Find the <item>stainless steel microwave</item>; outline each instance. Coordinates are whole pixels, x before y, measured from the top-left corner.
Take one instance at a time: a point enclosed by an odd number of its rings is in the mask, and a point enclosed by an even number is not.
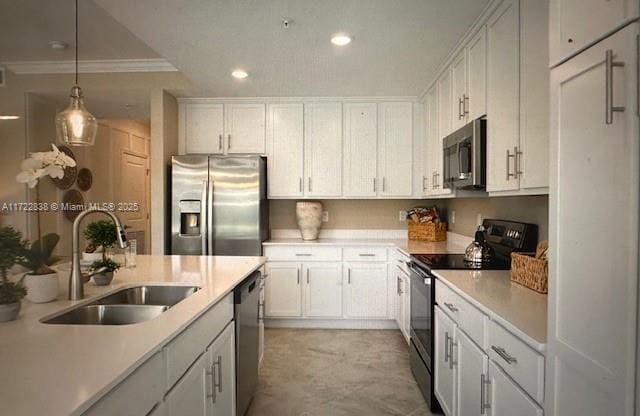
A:
[[[481,189],[485,188],[486,182],[486,120],[482,119],[477,119],[467,124],[443,139],[443,187],[450,189]]]

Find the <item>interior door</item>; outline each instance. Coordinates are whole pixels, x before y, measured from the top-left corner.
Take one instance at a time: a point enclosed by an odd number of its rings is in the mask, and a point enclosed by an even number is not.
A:
[[[615,34],[552,71],[551,130],[549,306],[548,351],[546,361],[546,377],[545,412],[548,416],[633,415],[637,316],[639,176],[637,46],[638,25],[634,24]],[[607,112],[607,79],[612,83],[611,106],[624,108],[623,112]],[[623,67],[613,66],[607,71],[607,50],[611,55],[611,62],[625,63]]]
[[[311,103],[304,106],[305,116],[305,174],[306,178],[305,191],[305,196],[328,197],[342,196],[342,103]]]
[[[345,196],[354,197],[375,197],[377,193],[377,136],[377,105],[373,103],[345,103],[344,107],[344,162]]]
[[[267,318],[272,317],[300,317],[302,314],[302,306],[301,276],[301,265],[298,263],[270,263],[266,263],[266,273],[268,277],[265,281],[265,315]]]
[[[458,365],[456,366],[457,390],[457,414],[461,416],[464,415],[473,415],[480,414],[480,407],[484,398],[481,398],[482,389],[481,382],[484,382],[484,377],[488,378],[488,357],[472,340],[465,335],[461,330],[456,331],[457,347],[457,359]]]
[[[266,119],[265,114],[265,104],[261,103],[238,103],[225,105],[225,136],[227,153],[231,154],[238,153],[242,154],[246,153],[265,154],[265,135],[266,131],[265,124]]]
[[[202,104],[190,103],[185,105],[184,110],[183,128],[184,128],[185,154],[220,154],[224,152],[223,142],[224,122],[223,104]]]
[[[386,319],[388,316],[388,288],[387,267],[386,263],[381,264],[367,263],[360,264],[354,263],[346,265],[348,302],[348,316],[354,318],[373,318]]]
[[[394,102],[392,103],[380,103],[379,108],[379,139],[378,158],[380,181],[379,188],[379,195],[392,197],[411,196],[413,187],[413,104],[409,102]]]
[[[136,235],[144,236],[144,240],[138,242],[138,254],[144,254],[144,248],[149,235],[149,188],[148,161],[148,157],[124,151],[121,154],[120,179],[120,185],[118,191],[118,203],[123,204],[118,207],[117,215],[124,223],[128,231],[136,232]]]
[[[434,343],[435,347],[434,392],[446,416],[454,416],[455,407],[455,373],[452,361],[453,358],[451,353],[452,349],[451,343],[453,342],[455,326],[454,322],[437,306],[435,306],[435,336]]]
[[[270,198],[285,197],[301,197],[303,193],[303,171],[304,161],[303,157],[304,131],[303,104],[293,103],[295,104],[270,104],[268,112],[269,122],[268,169],[268,192]]]
[[[490,379],[490,383],[488,387],[488,395],[487,400],[489,407],[487,414],[489,416],[543,416],[543,410],[523,391],[495,364],[489,359],[488,370]],[[558,415],[565,415],[569,416],[570,414],[559,413]],[[578,400],[575,396],[572,400]],[[479,400],[477,406],[479,410]],[[606,413],[600,414],[605,415]]]
[[[304,265],[303,272],[304,278],[306,283],[305,288],[305,316],[310,317],[341,317],[343,300],[342,295],[343,290],[342,268],[340,264],[330,263],[309,263]]]

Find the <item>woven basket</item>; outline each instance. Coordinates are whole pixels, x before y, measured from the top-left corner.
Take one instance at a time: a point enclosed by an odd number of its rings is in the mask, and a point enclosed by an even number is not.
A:
[[[546,258],[536,258],[534,253],[511,253],[511,281],[518,283],[537,292],[545,294],[548,293],[548,262]]]
[[[416,240],[434,242],[446,241],[447,237],[447,223],[443,222],[436,223],[432,222],[423,223],[409,222],[408,227],[408,236],[409,240]]]

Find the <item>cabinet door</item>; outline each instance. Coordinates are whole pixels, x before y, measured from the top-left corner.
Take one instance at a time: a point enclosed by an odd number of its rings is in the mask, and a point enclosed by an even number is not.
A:
[[[400,272],[396,267],[395,280],[395,294],[396,292],[395,301],[395,320],[404,337],[404,329],[403,325],[404,321],[403,315],[404,311],[404,305],[401,288],[402,282]]]
[[[211,364],[209,354],[202,354],[168,394],[165,399],[165,403],[169,416],[207,416],[211,415],[211,376],[210,372]]]
[[[437,83],[438,87],[438,94],[439,110],[438,114],[439,118],[438,128],[439,126],[438,134],[440,140],[450,134],[453,130],[453,118],[454,114],[453,112],[454,104],[453,91],[452,72],[450,68],[447,71],[443,73]]]
[[[638,110],[637,97],[638,78],[636,70],[638,25],[634,23],[552,71],[551,130],[551,152],[550,227],[548,345],[546,360],[546,412],[549,416],[580,415],[633,415],[637,315],[638,244],[639,180]],[[611,70],[613,106],[625,108],[624,112],[613,112],[607,125],[606,52],[611,51],[613,62],[624,63],[624,67],[614,66]],[[606,221],[614,213],[615,219]]]
[[[301,287],[301,265],[298,263],[266,263],[266,271],[268,277],[265,282],[265,315],[267,318],[272,317],[298,317],[302,316],[301,299],[302,292]]]
[[[487,191],[498,191],[519,190],[519,183],[515,169],[515,159],[519,144],[519,134],[520,64],[519,47],[520,43],[519,14],[519,0],[505,0],[494,13],[487,24],[487,79],[487,119]]]
[[[285,197],[301,197],[303,193],[303,171],[304,161],[303,157],[304,131],[303,104],[270,104],[268,111],[269,138],[268,143],[268,170],[268,190],[270,198]]]
[[[467,47],[468,55],[467,62],[468,60],[468,98],[466,104],[466,110],[468,113],[468,121],[474,120],[486,115],[486,76],[487,72],[486,67],[486,28],[484,25],[475,36],[470,41]]]
[[[342,317],[342,304],[343,300],[342,293],[343,286],[342,275],[342,267],[340,263],[310,263],[303,266],[304,273],[306,281],[305,290],[305,316],[310,317]]]
[[[379,195],[384,196],[397,197],[401,196],[410,197],[412,193],[413,128],[413,104],[409,102],[396,102],[392,103],[380,103],[379,108],[379,145],[378,154],[379,172],[381,184]]]
[[[184,105],[183,110],[181,126],[183,130],[184,150],[186,154],[220,154],[224,152],[223,141],[223,131],[224,127],[223,120],[223,104],[202,104],[188,103]]]
[[[467,62],[466,49],[463,49],[454,60],[451,67],[452,79],[452,129],[453,131],[465,125],[467,121],[467,100],[468,96],[467,85]]]
[[[235,340],[235,322],[232,321],[211,345],[207,350],[209,357],[209,362],[211,366],[209,372],[211,378],[210,383],[211,391],[207,393],[211,403],[212,411],[207,414],[212,415],[236,415],[236,399]]]
[[[437,305],[435,308],[435,336],[434,340],[435,368],[434,372],[435,380],[434,391],[446,416],[453,416],[455,410],[454,403],[455,395],[455,375],[454,366],[452,361],[452,346],[454,335],[455,323],[445,315]]]
[[[498,367],[493,361],[489,361],[489,370],[490,383],[487,388],[488,392],[487,403],[489,407],[488,416],[511,416],[515,415],[522,416],[543,416],[543,410]],[[559,415],[577,415],[582,413],[559,413]],[[574,396],[573,400],[577,400]],[[479,401],[477,405],[479,409]]]
[[[438,162],[442,155],[442,149],[439,150],[439,158],[438,153],[437,145],[439,134],[439,112],[438,89],[437,85],[428,91],[425,100],[426,112],[425,121],[426,127],[427,157],[428,163],[425,169],[427,195],[437,195],[442,190],[437,188],[436,174],[438,167]]]
[[[265,105],[261,103],[239,103],[225,105],[225,129],[227,153],[231,154],[236,153],[250,153],[265,154]]]
[[[638,15],[638,0],[551,0],[550,6],[550,30],[549,35],[550,41],[551,63],[554,64],[578,51],[619,25],[625,20]]]
[[[336,197],[342,195],[342,108],[341,103],[313,103],[304,105],[305,117],[305,174],[306,178],[305,195],[317,197]]]
[[[373,103],[346,103],[344,107],[344,164],[345,196],[352,197],[376,197],[377,191],[377,105]]]
[[[410,298],[411,294],[410,285],[410,277],[404,274],[401,275],[401,279],[402,311],[402,325],[405,338],[409,343],[410,337],[410,325],[411,313]]]
[[[483,390],[482,386],[482,382],[488,381],[488,356],[466,336],[461,330],[456,331],[457,351],[457,364],[456,368],[457,388],[457,414],[461,416],[464,415],[473,415],[480,414],[480,408],[486,396],[482,399],[481,394]]]
[[[387,319],[389,314],[388,303],[388,288],[387,267],[386,263],[382,264],[358,264],[355,263],[346,265],[347,283],[347,292],[348,316],[354,318],[370,318]]]

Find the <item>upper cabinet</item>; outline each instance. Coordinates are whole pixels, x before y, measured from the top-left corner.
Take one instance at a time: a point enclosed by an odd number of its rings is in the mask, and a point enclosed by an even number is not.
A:
[[[313,103],[305,104],[305,112],[304,116],[305,124],[305,196],[318,197],[342,197],[342,103],[326,102],[328,103]]]
[[[380,181],[379,195],[386,197],[410,197],[413,189],[412,185],[413,167],[412,163],[413,155],[413,104],[409,102],[389,102],[379,104],[378,164]]]
[[[347,103],[343,105],[344,111],[344,157],[343,161],[344,169],[345,195],[351,197],[376,197],[378,188],[377,155],[377,139],[378,135],[377,116],[377,103]]]
[[[181,102],[179,109],[179,144],[180,152],[184,154],[233,154],[244,153],[265,154],[265,103],[233,103],[229,104],[192,102]]]
[[[465,125],[468,119],[468,92],[467,53],[466,49],[463,49],[454,60],[451,68],[452,90],[453,97],[452,102],[452,130],[456,130]]]
[[[487,72],[486,65],[486,28],[484,25],[471,39],[467,47],[467,76],[468,82],[465,111],[467,116],[467,121],[471,121],[486,115],[486,76]]]
[[[550,0],[550,29],[549,34],[551,61],[552,66],[573,55],[601,38],[611,31],[620,27],[639,15],[639,1],[633,0]]]
[[[269,104],[267,122],[268,128],[268,144],[267,148],[268,166],[268,198],[289,197],[303,197],[304,161],[303,157],[304,139],[304,127],[303,104],[299,103],[285,104]]]

